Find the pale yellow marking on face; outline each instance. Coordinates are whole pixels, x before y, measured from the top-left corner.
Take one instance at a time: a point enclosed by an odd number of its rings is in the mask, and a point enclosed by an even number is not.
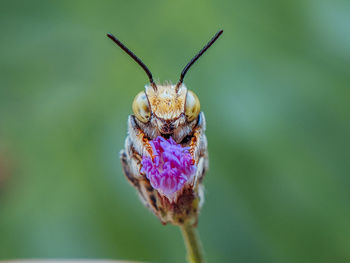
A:
[[[151,86],[146,86],[146,92],[151,108],[152,112],[158,117],[167,120],[178,118],[184,111],[187,89],[183,83],[176,94],[176,85],[172,85],[157,85],[157,90],[154,90]]]

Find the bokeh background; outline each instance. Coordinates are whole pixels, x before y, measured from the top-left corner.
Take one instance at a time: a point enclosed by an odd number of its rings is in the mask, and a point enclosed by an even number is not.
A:
[[[174,226],[163,226],[140,202],[136,193],[123,176],[118,155],[126,135],[126,120],[131,111],[132,100],[148,81],[144,72],[106,36],[107,32],[114,33],[148,65],[157,80],[176,82],[183,67],[218,29],[224,29],[224,35],[189,72],[184,82],[198,94],[207,119],[210,160],[210,170],[206,177],[206,202],[200,217],[199,228],[208,262],[277,262],[350,262],[350,163],[349,159],[350,111],[350,1],[301,0],[223,1],[1,1],[0,12],[1,30],[0,55],[0,259],[29,258],[98,258],[139,260],[151,262],[184,262],[185,252],[180,231]]]

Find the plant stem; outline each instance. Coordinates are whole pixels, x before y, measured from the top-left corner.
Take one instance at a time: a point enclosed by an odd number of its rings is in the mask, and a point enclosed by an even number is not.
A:
[[[187,252],[187,258],[189,263],[204,263],[203,254],[203,252],[199,236],[196,230],[193,226],[189,224],[185,224],[185,225],[180,226],[184,240]]]

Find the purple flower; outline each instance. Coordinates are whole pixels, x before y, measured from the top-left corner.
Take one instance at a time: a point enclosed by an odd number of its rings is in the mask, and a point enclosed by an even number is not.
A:
[[[194,161],[189,151],[190,147],[183,147],[175,142],[171,137],[167,140],[159,135],[158,137],[150,142],[153,152],[152,158],[148,156],[143,156],[141,161],[142,167],[140,171],[146,175],[150,182],[153,188],[170,199],[172,199],[177,192],[182,189],[187,182],[191,183],[193,179],[196,170],[196,166],[194,165]]]

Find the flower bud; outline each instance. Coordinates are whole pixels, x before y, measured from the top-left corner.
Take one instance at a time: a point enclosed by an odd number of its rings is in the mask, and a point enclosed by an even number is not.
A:
[[[151,156],[142,156],[141,167],[140,173],[145,175],[154,191],[155,203],[159,211],[153,211],[160,219],[165,224],[169,222],[173,224],[180,225],[187,223],[194,224],[197,222],[197,218],[200,206],[200,201],[202,193],[202,186],[197,184],[196,175],[197,167],[190,151],[190,147],[183,147],[175,142],[170,136],[169,140],[160,136],[149,142],[152,148],[152,152]]]

